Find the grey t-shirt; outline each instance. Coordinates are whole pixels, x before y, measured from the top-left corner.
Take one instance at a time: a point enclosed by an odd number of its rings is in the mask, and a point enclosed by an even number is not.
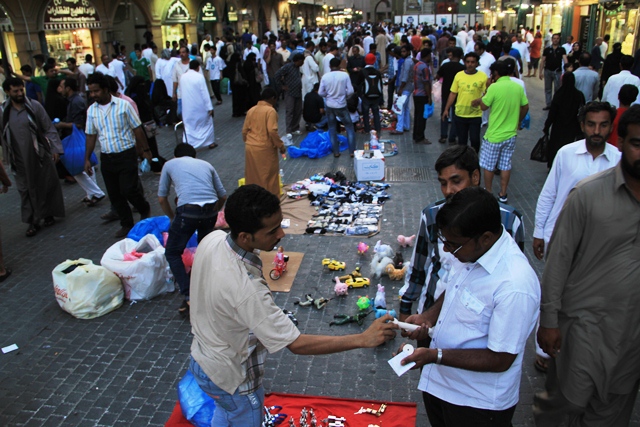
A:
[[[205,161],[189,157],[179,157],[171,160],[165,163],[160,178],[158,192],[158,197],[167,197],[170,192],[171,181],[174,183],[179,206],[187,204],[196,204],[201,205],[207,203],[213,203],[226,195],[226,192],[216,171],[212,165]]]
[[[400,77],[400,82],[406,82],[402,92],[413,92],[414,88],[414,63],[411,57],[407,57],[404,62]]]

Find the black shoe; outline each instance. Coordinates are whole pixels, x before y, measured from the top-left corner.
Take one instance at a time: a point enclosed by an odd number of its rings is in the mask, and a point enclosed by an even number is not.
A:
[[[547,106],[543,108],[543,112],[544,111],[550,110],[550,106]]]
[[[115,221],[120,219],[119,215],[115,212],[114,211],[110,211],[106,213],[101,215],[100,217],[103,221],[108,222],[110,222]]]
[[[179,314],[184,318],[189,316],[190,312],[190,305],[188,300],[184,300],[178,310]]]

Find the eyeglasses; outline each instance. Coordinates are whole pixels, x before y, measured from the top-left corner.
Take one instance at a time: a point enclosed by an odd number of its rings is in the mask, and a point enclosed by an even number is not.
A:
[[[454,255],[468,243],[473,240],[475,239],[475,237],[471,237],[465,242],[461,244],[456,247],[452,243],[445,239],[443,235],[439,232],[438,231],[437,237],[443,244],[446,249],[453,255]]]

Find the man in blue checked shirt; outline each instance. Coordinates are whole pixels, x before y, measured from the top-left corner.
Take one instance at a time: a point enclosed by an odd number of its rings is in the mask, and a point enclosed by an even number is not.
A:
[[[87,110],[85,171],[89,176],[94,172],[89,158],[94,151],[97,139],[101,147],[101,169],[110,201],[120,218],[121,228],[115,235],[116,238],[125,238],[135,223],[129,203],[138,209],[142,219],[149,218],[150,206],[145,198],[143,189],[138,176],[138,156],[143,157],[150,162],[152,157],[140,120],[129,103],[111,95],[106,77],[100,73],[95,73],[88,78],[89,93],[94,102]]]

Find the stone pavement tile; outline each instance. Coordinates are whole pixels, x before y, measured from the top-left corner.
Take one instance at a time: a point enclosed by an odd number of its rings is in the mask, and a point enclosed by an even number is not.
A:
[[[178,292],[131,304],[127,300],[121,308],[99,319],[79,320],[61,311],[52,293],[51,270],[65,259],[89,258],[98,263],[105,250],[117,240],[112,237],[120,225],[116,222],[105,224],[98,217],[108,209],[107,199],[94,209],[79,204],[83,192],[77,185],[63,186],[67,217],[29,239],[23,235],[27,225],[20,223],[19,198],[14,186],[0,200],[0,220],[5,261],[15,274],[0,285],[0,320],[5,326],[0,336],[2,346],[17,343],[20,350],[0,356],[0,425],[41,426],[45,425],[112,426],[163,426],[176,402],[176,385],[188,367],[191,338],[189,322],[180,318],[176,311],[182,300]],[[335,313],[354,314],[359,295],[374,296],[375,288],[354,290],[345,298],[332,300],[323,311],[293,305],[306,293],[330,297],[333,292],[332,274],[320,265],[322,257],[339,257],[350,269],[359,262],[367,272],[371,253],[361,257],[356,254],[357,241],[364,240],[371,246],[379,239],[394,246],[397,234],[411,235],[417,230],[421,208],[441,197],[433,166],[437,156],[449,146],[438,143],[439,127],[437,116],[428,120],[426,135],[434,144],[414,145],[409,133],[396,138],[383,131],[380,139],[393,139],[398,145],[400,155],[385,159],[388,168],[424,168],[428,181],[391,182],[391,200],[384,206],[382,232],[370,239],[324,236],[287,236],[281,241],[286,250],[306,253],[290,293],[274,293],[276,304],[296,312],[303,333],[340,335],[360,332],[374,320],[371,315],[363,325],[328,326]],[[267,357],[264,382],[266,390],[342,397],[417,402],[419,426],[429,425],[417,386],[420,374],[413,370],[398,379],[385,362],[404,340],[399,338],[376,349],[364,349],[328,356],[297,356],[285,350]],[[522,212],[527,231],[525,252],[537,273],[542,273],[543,263],[534,259],[530,249],[536,200],[547,173],[545,164],[528,161],[529,152],[539,137],[544,120],[542,81],[526,78],[531,103],[532,130],[519,132],[508,201]],[[242,119],[231,119],[231,99],[215,109],[216,141],[221,145],[214,150],[200,150],[197,156],[214,164],[228,192],[233,192],[244,170],[244,148],[241,136]],[[514,426],[532,426],[531,395],[542,388],[545,377],[533,370],[533,335],[526,346],[520,392],[522,396],[514,417]],[[281,163],[286,183],[302,179],[314,171],[341,168],[351,172],[354,162],[345,154],[336,160],[331,155],[321,159],[289,159]],[[141,179],[154,216],[162,214],[155,198],[159,176],[145,173]],[[172,128],[161,128],[158,140],[161,155],[171,159],[176,139]],[[388,304],[397,310],[396,295],[402,284],[383,277],[380,281],[386,288]],[[357,133],[357,145],[361,149],[368,136]],[[634,410],[632,425],[639,425],[638,408]],[[284,108],[280,109],[280,126],[284,129]],[[410,258],[411,248],[402,249],[405,259]],[[97,174],[98,183],[104,188],[101,173]],[[299,144],[304,134],[293,138]]]

